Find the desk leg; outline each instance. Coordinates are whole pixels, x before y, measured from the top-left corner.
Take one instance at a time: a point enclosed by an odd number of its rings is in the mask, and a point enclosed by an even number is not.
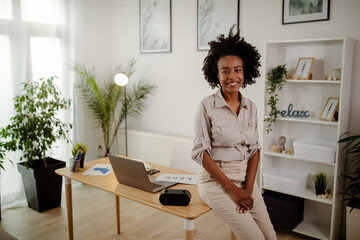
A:
[[[234,231],[229,230],[231,231],[231,240],[237,240],[237,238],[233,232]]]
[[[184,224],[185,236],[185,240],[194,240],[194,220],[192,220],[184,219]]]
[[[72,190],[71,179],[64,177],[65,185],[66,200],[67,206],[67,212],[68,224],[68,228],[69,240],[73,240],[74,239],[73,228],[73,220],[72,201]]]
[[[116,212],[117,228],[117,234],[120,234],[120,205],[119,196],[117,195],[115,195]]]

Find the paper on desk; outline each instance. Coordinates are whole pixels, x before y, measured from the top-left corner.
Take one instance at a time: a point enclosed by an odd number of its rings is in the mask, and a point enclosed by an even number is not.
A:
[[[110,174],[113,170],[110,164],[95,164],[94,166],[82,173],[82,175],[88,175],[101,176],[105,176]]]
[[[138,161],[144,163],[145,168],[153,168],[151,166],[142,160],[140,159],[136,159],[132,158],[132,160]]]
[[[160,174],[155,180],[155,181],[160,182],[174,182],[186,184],[197,184],[199,176],[200,175],[193,175],[175,174]]]

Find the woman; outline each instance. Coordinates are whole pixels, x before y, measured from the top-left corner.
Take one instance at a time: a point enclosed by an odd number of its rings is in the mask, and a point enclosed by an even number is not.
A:
[[[276,235],[267,212],[263,199],[255,180],[259,158],[259,149],[257,123],[257,112],[255,104],[239,92],[240,87],[244,88],[249,84],[255,83],[255,78],[260,76],[258,69],[260,65],[260,55],[256,49],[242,38],[238,31],[234,36],[231,29],[227,38],[222,35],[216,40],[209,43],[210,49],[204,61],[203,73],[211,88],[220,87],[217,93],[211,95],[201,101],[196,115],[194,147],[192,151],[192,158],[204,168],[198,184],[199,195],[229,226],[238,239],[276,239]]]

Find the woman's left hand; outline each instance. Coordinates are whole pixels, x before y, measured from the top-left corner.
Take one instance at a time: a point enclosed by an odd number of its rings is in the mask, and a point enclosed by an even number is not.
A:
[[[245,213],[249,210],[251,209],[247,209],[240,205],[235,209],[240,213]]]

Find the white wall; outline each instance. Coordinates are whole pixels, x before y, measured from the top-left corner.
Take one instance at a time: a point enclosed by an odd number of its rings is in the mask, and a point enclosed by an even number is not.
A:
[[[129,119],[130,128],[147,131],[188,137],[192,137],[194,116],[199,100],[213,92],[208,86],[203,77],[201,69],[203,60],[206,55],[205,51],[197,51],[196,40],[197,0],[172,0],[172,53],[140,54],[139,45],[139,1],[125,0],[111,0],[112,16],[112,65],[125,61],[131,57],[135,57],[138,61],[136,74],[132,80],[141,77],[146,78],[158,85],[156,92],[149,100],[142,117],[138,119]],[[355,127],[360,128],[360,108],[356,106],[360,101],[360,97],[357,93],[360,89],[360,69],[355,67],[360,65],[360,16],[358,12],[360,8],[360,1],[354,0],[341,1],[337,0],[331,0],[330,11],[330,21],[283,25],[281,24],[282,6],[282,1],[251,1],[241,0],[240,5],[240,28],[245,39],[257,47],[263,56],[264,50],[264,42],[269,41],[287,39],[298,39],[348,36],[355,39],[355,48],[351,100],[350,129]],[[243,93],[257,103],[260,120],[262,116],[264,98],[263,77],[257,80],[258,84],[246,88]],[[262,69],[262,76],[266,76]]]
[[[193,123],[196,110],[199,100],[215,91],[209,88],[203,77],[201,69],[206,52],[197,50],[196,38],[197,4],[197,0],[172,0],[172,53],[140,54],[139,31],[139,1],[133,0],[85,0],[77,1],[78,23],[77,39],[78,39],[76,60],[88,66],[95,66],[97,74],[99,80],[107,79],[115,66],[120,63],[124,63],[133,56],[137,59],[137,70],[130,82],[140,78],[145,78],[158,85],[154,95],[149,98],[146,109],[141,117],[137,119],[129,119],[128,123],[130,128],[140,131],[144,131],[190,138],[193,134]],[[352,80],[349,130],[356,128],[360,132],[360,68],[360,13],[360,0],[331,0],[330,9],[330,21],[325,21],[285,25],[281,25],[282,1],[256,0],[240,0],[240,24],[241,34],[249,42],[256,46],[261,54],[264,55],[264,43],[268,41],[298,39],[336,37],[349,37],[355,39]],[[100,140],[99,130],[89,131],[84,129],[94,129],[90,119],[85,115],[83,128],[79,128],[80,138],[90,146],[89,158],[96,158],[96,149]],[[262,77],[257,80],[258,84],[248,87],[242,91],[245,96],[253,100],[258,105],[259,119],[263,118],[264,84],[266,74],[262,68]],[[262,120],[258,121],[262,130]]]
[[[203,60],[206,55],[206,51],[197,51],[197,0],[172,0],[172,53],[140,54],[139,29],[139,1],[129,0],[86,0],[76,1],[77,9],[77,32],[76,61],[80,62],[89,67],[94,66],[98,80],[103,81],[110,78],[115,66],[121,63],[126,64],[128,59],[135,57],[137,61],[136,72],[129,81],[135,81],[140,78],[144,78],[158,85],[154,95],[147,100],[147,107],[140,118],[136,119],[130,118],[128,122],[129,128],[144,131],[190,138],[193,134],[193,122],[198,102],[204,97],[214,92],[203,78],[201,69]],[[282,1],[275,1],[261,0],[256,1],[242,0],[240,4],[240,15],[239,19],[241,32],[245,39],[257,47],[260,53],[264,56],[264,42],[285,39],[297,39],[335,37],[346,36],[355,39],[354,59],[353,64],[349,130],[356,128],[360,132],[360,109],[358,105],[360,101],[360,68],[356,67],[360,65],[360,16],[358,12],[360,8],[360,0],[331,0],[330,9],[330,21],[325,21],[285,25],[281,25]],[[75,126],[79,140],[84,141],[89,145],[89,159],[97,157],[97,147],[100,142],[100,131],[87,131],[83,129],[94,129],[91,118],[79,108],[76,117],[84,120],[83,126]],[[257,84],[248,87],[242,91],[245,96],[253,100],[258,107],[259,119],[263,118],[264,84],[266,74],[262,67],[261,71],[262,77],[257,80]],[[259,120],[260,130],[263,122]]]
[[[211,89],[203,78],[201,69],[203,60],[206,55],[206,51],[197,51],[196,37],[197,37],[197,0],[172,0],[172,53],[140,54],[139,31],[139,1],[129,0],[86,0],[78,3],[78,31],[77,60],[88,66],[95,66],[98,79],[102,80],[110,78],[115,65],[126,62],[129,58],[133,57],[137,58],[137,70],[130,81],[135,81],[140,78],[145,78],[158,85],[154,95],[148,99],[146,109],[141,117],[137,119],[130,118],[128,122],[129,128],[151,132],[186,137],[192,137],[194,116],[199,100],[215,91]],[[360,68],[356,67],[360,65],[360,16],[358,12],[360,8],[360,0],[331,0],[330,9],[330,21],[325,21],[285,25],[281,25],[282,1],[273,1],[263,0],[253,1],[241,0],[240,5],[240,30],[246,40],[256,46],[261,54],[264,55],[264,43],[268,41],[287,39],[298,39],[346,36],[355,39],[354,59],[353,64],[349,130],[355,128],[360,129],[360,107],[356,106],[360,103]],[[262,77],[257,80],[258,83],[243,90],[244,95],[252,99],[257,104],[260,120],[263,112],[265,72],[261,69]],[[91,142],[91,147],[98,145],[99,140],[98,133],[91,132],[82,132],[84,139]],[[91,127],[91,120],[85,117],[85,128]],[[261,129],[262,121],[258,121]]]
[[[147,108],[144,112],[142,117],[138,119],[130,119],[129,124],[130,128],[160,133],[184,136],[192,136],[194,116],[197,106],[200,99],[211,93],[206,83],[203,79],[201,69],[206,52],[200,52],[196,50],[196,1],[192,0],[172,1],[172,53],[140,54],[139,29],[139,1],[132,1],[130,0],[120,1],[112,0],[113,22],[113,65],[125,61],[130,57],[135,57],[138,61],[136,74],[132,80],[141,77],[148,79],[152,82],[157,84],[158,87],[154,95],[147,102]]]
[[[112,52],[113,53],[111,44],[112,40],[112,30],[111,3],[110,1],[88,0],[83,1],[75,1],[76,11],[76,28],[75,35],[76,39],[75,52],[75,62],[83,64],[89,69],[93,67],[96,73],[97,79],[100,81],[110,78],[114,69],[111,63]],[[74,121],[75,141],[85,142],[88,146],[87,159],[96,159],[98,154],[97,151],[101,138],[101,133],[100,129],[94,127],[93,121],[81,104],[76,104],[76,101],[81,101],[79,95],[75,95],[75,103],[73,107],[75,112],[74,117]],[[95,129],[90,132],[89,129]]]

